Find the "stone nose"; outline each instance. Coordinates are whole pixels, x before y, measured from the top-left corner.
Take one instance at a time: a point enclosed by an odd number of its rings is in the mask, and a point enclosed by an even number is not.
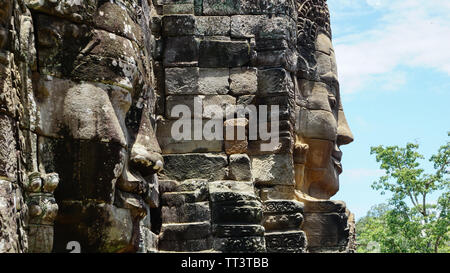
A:
[[[354,137],[346,119],[344,112],[341,105],[338,115],[338,123],[337,138],[336,142],[338,146],[345,145],[350,143],[354,141]]]

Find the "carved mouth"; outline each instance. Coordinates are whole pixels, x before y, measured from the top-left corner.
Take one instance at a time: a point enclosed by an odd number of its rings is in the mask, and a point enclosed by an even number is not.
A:
[[[342,165],[340,161],[334,157],[332,157],[332,159],[334,167],[336,170],[339,176],[343,171]]]

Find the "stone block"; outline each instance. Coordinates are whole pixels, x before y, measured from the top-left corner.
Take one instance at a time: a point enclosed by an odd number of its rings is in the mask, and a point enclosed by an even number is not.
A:
[[[230,36],[230,25],[231,21],[230,17],[226,16],[197,16],[196,19],[196,29],[195,34],[202,36]]]
[[[295,186],[293,185],[288,186],[280,185],[274,185],[276,186],[268,187],[264,187],[259,189],[259,194],[260,198],[264,201],[269,200],[292,200],[296,198],[295,193]]]
[[[236,237],[259,236],[263,236],[265,230],[263,226],[259,225],[214,225],[212,231],[213,229],[213,234],[214,236],[219,238]]]
[[[293,200],[269,200],[264,202],[264,213],[267,214],[291,214],[300,213],[302,214],[304,210],[304,204],[300,202]]]
[[[255,37],[258,31],[260,23],[266,17],[263,15],[235,15],[231,17],[231,36],[235,38],[251,38]]]
[[[254,253],[265,252],[265,242],[264,237],[260,236],[251,236],[247,237],[238,237],[218,238],[214,239],[214,248],[215,250],[227,253]]]
[[[173,4],[163,5],[163,13],[164,15],[181,14],[194,14],[194,6],[191,2],[191,4]]]
[[[293,97],[294,95],[294,85],[290,73],[284,69],[278,68],[268,69],[258,70],[258,95],[262,96],[275,95],[287,95]]]
[[[248,68],[242,67],[244,68],[232,68],[230,71],[230,90],[232,94],[237,96],[255,94],[258,89],[258,85],[257,68]]]
[[[187,4],[193,4],[194,2],[194,0],[156,0],[156,4],[159,5],[164,5]]]
[[[212,221],[217,224],[260,224],[263,216],[263,212],[261,204],[258,202],[247,202],[242,206],[224,206],[223,203],[216,203],[212,205],[211,209],[212,217]]]
[[[209,0],[203,0],[203,13],[206,15],[211,15],[215,16],[220,15],[228,15],[239,14],[239,13],[241,9],[240,4],[241,0],[227,0],[223,1]]]
[[[196,252],[208,250],[212,249],[212,239],[210,238],[204,238],[206,239],[188,240],[172,241],[164,240],[160,240],[158,244],[159,250],[163,252]]]
[[[304,231],[290,231],[286,232],[271,232],[265,234],[265,238],[267,250],[268,253],[302,253],[306,252],[306,237]]]
[[[11,181],[16,182],[17,178],[16,171],[17,173],[17,161],[16,146],[17,148],[16,137],[13,131],[16,131],[16,128],[14,120],[8,116],[0,114],[0,176],[2,179],[7,178]]]
[[[166,95],[191,95],[200,94],[198,86],[199,76],[199,67],[182,67],[180,68],[176,67],[171,68],[165,68],[165,91]]]
[[[209,202],[199,202],[197,203],[186,203],[180,206],[174,207],[176,206],[167,207],[169,206],[162,206],[162,219],[163,223],[182,223],[189,222],[206,221],[210,221],[210,215]]]
[[[294,176],[293,159],[291,154],[273,154],[271,155],[265,155],[253,156],[251,157],[252,163],[252,176],[254,180],[257,185],[294,185],[295,183]]]
[[[346,205],[345,202],[341,201],[329,200],[305,200],[307,199],[301,201],[304,203],[304,211],[308,213],[345,213],[346,209]]]
[[[187,203],[191,203],[200,202],[207,200],[207,195],[205,192],[197,191],[188,191],[186,192],[169,192],[163,193],[161,199],[161,203],[162,205],[171,206],[181,206]]]
[[[286,214],[268,215],[264,214],[263,223],[263,225],[267,231],[285,230],[290,229],[300,229],[301,225],[303,221],[303,217],[301,213],[296,213],[292,214]]]
[[[283,39],[257,39],[256,42],[256,50],[257,52],[268,51],[273,51],[286,50],[289,46],[289,42]]]
[[[187,119],[194,118],[199,119],[203,118],[208,119],[215,119],[218,123],[222,123],[222,119],[233,114],[235,110],[236,98],[228,95],[178,95],[176,96],[166,96],[166,116],[170,119],[177,119],[182,118],[179,116],[172,117],[172,112],[175,107],[180,105],[185,106],[190,110],[186,114],[182,116],[183,119]]]
[[[180,181],[192,178],[214,180],[225,179],[228,173],[228,162],[227,157],[223,155],[207,154],[180,154],[178,155],[164,155],[165,169],[165,176],[171,179],[179,180]],[[193,166],[198,166],[195,168],[191,167]]]
[[[213,119],[211,118],[222,120],[226,117],[233,115],[235,111],[236,99],[235,97],[228,95],[210,95],[205,97],[203,101],[203,117],[206,118]],[[218,112],[220,108],[222,111]]]
[[[244,66],[248,64],[250,60],[250,47],[248,43],[243,41],[236,41],[214,40],[203,40],[200,44],[199,67],[230,67],[239,67]]]
[[[199,51],[199,42],[192,36],[182,36],[178,37],[170,37],[166,38],[166,42],[163,59],[164,64],[166,67],[181,66],[193,66],[197,65],[198,61]]]
[[[162,120],[158,122],[157,138],[162,151],[165,154],[197,153],[214,152],[223,152],[223,145],[224,141],[219,139],[210,140],[206,141],[202,136],[202,140],[194,140],[195,133],[194,132],[194,120],[190,120],[190,128],[183,128],[179,130],[188,130],[190,133],[190,139],[177,140],[172,136],[172,131],[177,121],[173,120]],[[208,121],[203,120],[202,123],[202,129]]]
[[[179,241],[194,240],[203,239],[209,237],[211,233],[211,228],[209,222],[196,222],[194,223],[185,223],[167,224],[165,223],[162,225],[161,232],[159,239],[162,241]]]
[[[252,179],[251,172],[251,165],[250,158],[245,154],[234,154],[230,156],[229,175],[230,179],[240,181],[249,181]]]
[[[195,22],[196,18],[192,15],[165,15],[162,19],[162,25],[163,35],[168,36],[187,36],[195,34]]]
[[[288,49],[281,50],[259,51],[256,58],[254,62],[255,66],[260,67],[280,67],[285,69],[291,72],[295,72],[297,68],[297,57],[298,59],[297,53],[288,48]]]
[[[198,90],[199,94],[211,95],[215,94],[224,95],[229,92],[229,83],[230,73],[228,68],[200,68],[199,75]]]

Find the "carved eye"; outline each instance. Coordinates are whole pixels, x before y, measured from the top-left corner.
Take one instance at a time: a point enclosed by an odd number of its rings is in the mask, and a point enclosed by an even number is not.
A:
[[[336,107],[337,103],[337,101],[334,95],[329,95],[328,97],[330,106],[332,109]]]

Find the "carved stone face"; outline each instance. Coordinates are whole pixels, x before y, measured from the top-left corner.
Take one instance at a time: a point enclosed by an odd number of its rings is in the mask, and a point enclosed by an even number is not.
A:
[[[297,135],[295,155],[296,167],[296,179],[297,189],[310,196],[322,199],[328,199],[339,190],[339,175],[342,171],[341,159],[342,153],[339,147],[353,141],[353,135],[347,123],[342,106],[341,101],[334,50],[330,39],[325,33],[319,33],[315,44],[316,78],[311,80],[297,79],[296,101],[299,106],[297,129]]]
[[[67,10],[67,16],[54,16],[50,14],[66,11],[44,5],[38,8],[46,12],[36,14],[34,22],[37,40],[37,50],[39,58],[39,68],[34,77],[36,97],[39,111],[37,128],[40,133],[41,164],[43,169],[59,173],[62,181],[54,194],[61,206],[55,229],[55,246],[60,252],[68,241],[79,240],[86,251],[136,251],[140,222],[148,213],[150,207],[155,205],[156,173],[162,169],[162,157],[153,129],[152,114],[152,69],[148,60],[148,53],[143,50],[143,27],[135,9],[110,2],[100,3],[98,8],[90,1],[75,3],[79,15],[72,18],[74,12]],[[76,222],[87,225],[81,226],[73,227]]]

